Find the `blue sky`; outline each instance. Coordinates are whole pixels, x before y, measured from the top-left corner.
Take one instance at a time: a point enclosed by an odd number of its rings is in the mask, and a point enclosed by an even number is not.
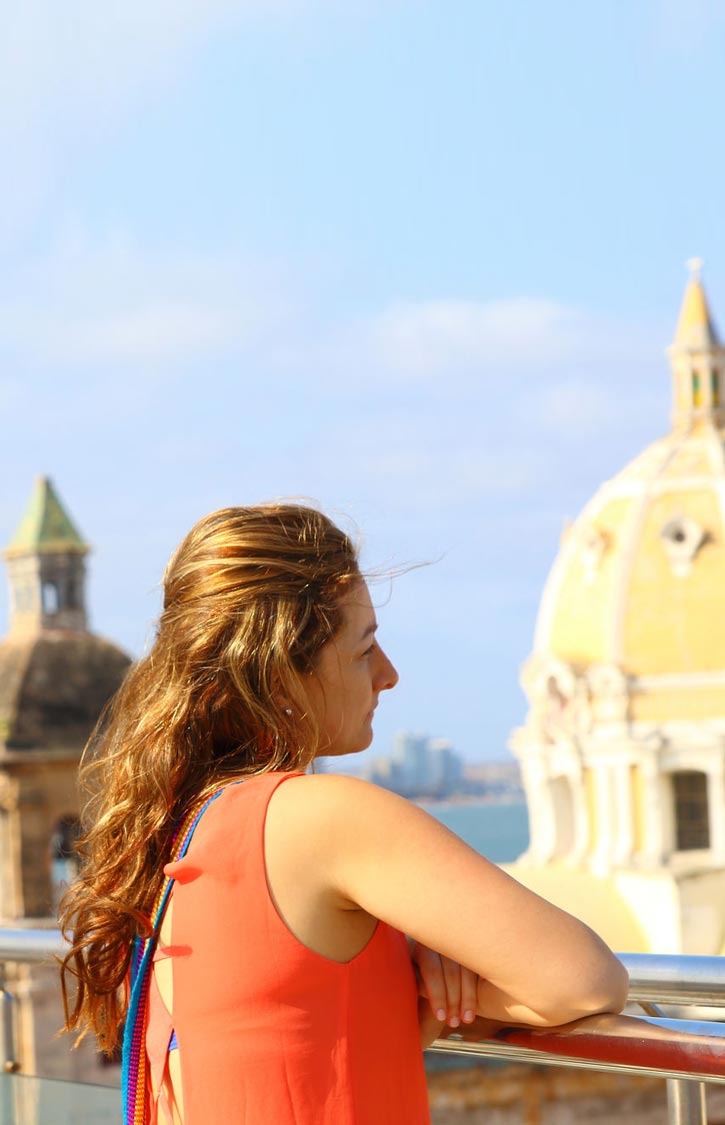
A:
[[[92,546],[93,625],[135,653],[141,651],[157,608],[159,578],[171,549],[196,518],[216,507],[285,495],[304,495],[360,529],[369,566],[432,562],[378,589],[382,639],[402,672],[400,685],[378,710],[376,749],[387,753],[394,730],[415,729],[450,738],[469,757],[502,757],[509,730],[525,715],[517,674],[531,644],[538,600],[564,524],[603,480],[668,427],[669,381],[666,357],[685,280],[684,259],[701,254],[715,316],[725,323],[725,233],[722,217],[725,14],[716,0],[493,4],[485,0],[128,0],[121,6],[29,0],[8,14],[0,54],[0,141],[6,173],[0,182],[0,472],[0,539],[8,541],[38,473],[49,473]]]

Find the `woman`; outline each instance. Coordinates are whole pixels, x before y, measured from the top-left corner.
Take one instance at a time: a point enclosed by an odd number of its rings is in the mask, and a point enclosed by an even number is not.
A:
[[[373,715],[381,693],[394,687],[399,676],[377,641],[374,610],[351,541],[321,513],[296,505],[281,504],[217,511],[195,525],[168,565],[158,635],[149,653],[133,667],[98,729],[84,777],[93,794],[86,816],[82,876],[66,897],[61,920],[73,943],[62,972],[77,979],[66,1028],[94,1032],[105,1050],[114,1050],[126,1009],[126,1121],[205,1125],[232,1122],[250,1125],[417,1125],[429,1120],[421,1055],[416,980],[403,934],[409,935],[428,1003],[421,1005],[422,1035],[430,1042],[446,1019],[453,1027],[478,1013],[498,1022],[552,1025],[623,1006],[626,976],[604,943],[583,924],[521,887],[416,806],[361,780],[305,772],[316,756],[355,754],[371,743]]]

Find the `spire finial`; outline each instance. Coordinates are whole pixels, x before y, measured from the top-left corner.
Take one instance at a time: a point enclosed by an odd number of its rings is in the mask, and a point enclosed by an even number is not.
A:
[[[701,278],[703,262],[701,258],[693,257],[686,262],[690,273],[677,325],[673,347],[677,350],[692,354],[696,352],[707,352],[722,347],[713,323]]]
[[[701,274],[704,263],[702,258],[697,257],[693,257],[687,260],[686,266],[690,273],[692,281],[700,282],[701,278]]]

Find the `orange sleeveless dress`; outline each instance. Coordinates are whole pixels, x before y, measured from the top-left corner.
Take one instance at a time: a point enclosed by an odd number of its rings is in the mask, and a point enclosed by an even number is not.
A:
[[[404,935],[380,921],[366,947],[348,963],[338,963],[307,949],[288,931],[269,894],[264,857],[264,825],[268,803],[275,789],[293,774],[276,772],[229,786],[202,815],[185,858],[169,867],[174,877],[171,945],[156,955],[173,957],[173,1014],[169,1017],[152,985],[147,1042],[148,1062],[158,1077],[163,1070],[172,1024],[178,1044],[184,1106],[184,1125],[426,1125],[430,1120],[417,1014],[417,989]],[[168,1114],[152,1104],[150,1120],[162,1122]]]

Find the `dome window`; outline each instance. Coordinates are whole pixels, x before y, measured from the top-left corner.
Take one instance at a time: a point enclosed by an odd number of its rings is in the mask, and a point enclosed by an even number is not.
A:
[[[663,543],[674,574],[680,577],[686,577],[690,572],[692,562],[708,538],[708,533],[699,523],[688,517],[678,517],[666,522],[660,533],[660,537]]]
[[[624,723],[628,721],[630,708],[630,681],[619,665],[611,663],[597,663],[590,666],[586,674],[586,679],[591,696],[596,698],[596,706],[598,717],[603,721],[615,723]]]
[[[582,559],[586,580],[590,584],[594,582],[603,558],[609,544],[609,536],[601,529],[594,526],[589,526],[584,529],[583,538]]]

